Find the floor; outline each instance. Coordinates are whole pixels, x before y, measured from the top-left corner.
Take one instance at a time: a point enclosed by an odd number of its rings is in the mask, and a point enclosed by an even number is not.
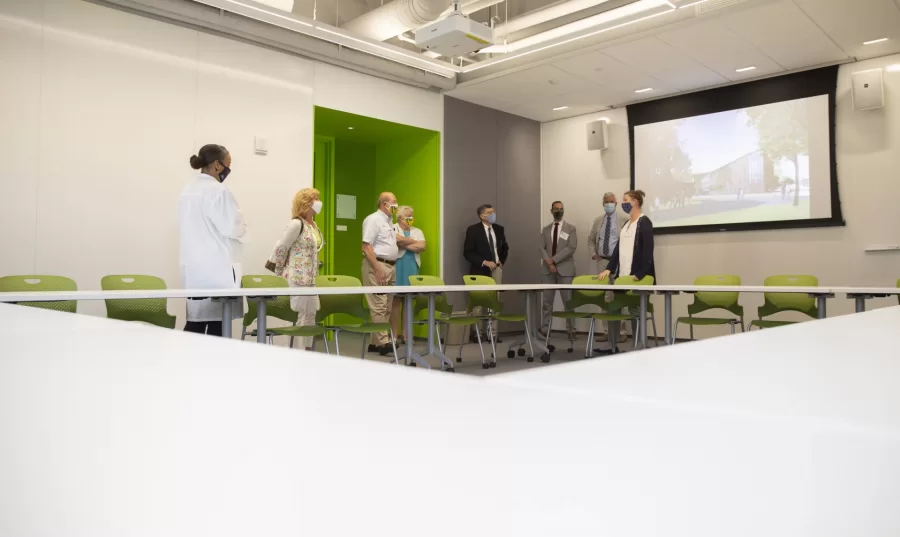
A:
[[[586,341],[586,334],[579,334],[573,346],[573,353],[567,353],[567,341],[562,333],[554,333],[550,343],[558,347],[551,355],[551,361],[547,364],[542,363],[538,355],[533,362],[527,362],[527,356],[523,357],[507,358],[508,344],[517,339],[517,334],[505,334],[501,335],[502,343],[498,343],[498,352],[497,367],[483,370],[481,356],[477,344],[468,344],[463,346],[462,362],[456,363],[458,345],[450,345],[444,352],[454,363],[456,373],[478,376],[484,376],[523,370],[538,367],[545,367],[561,363],[566,363],[582,359]],[[361,336],[353,334],[344,334],[340,336],[341,355],[358,357],[361,349]],[[393,356],[381,356],[376,353],[367,353],[365,359],[388,363],[393,362]],[[426,348],[426,341],[416,341],[416,351],[423,355]],[[619,345],[620,351],[629,351],[633,346],[630,336],[628,341]],[[439,361],[429,357],[425,359],[433,368],[440,369]],[[594,349],[607,349],[609,344],[605,342],[595,342]],[[323,341],[319,341],[316,347],[319,352],[325,352]],[[490,357],[490,344],[485,342],[485,357]],[[406,347],[401,346],[397,351],[402,356]],[[651,340],[650,347],[655,344]],[[331,350],[335,350],[332,343]]]

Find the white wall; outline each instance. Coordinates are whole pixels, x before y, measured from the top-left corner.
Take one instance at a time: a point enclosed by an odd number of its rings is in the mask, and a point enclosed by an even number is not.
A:
[[[0,124],[0,253],[0,275],[47,273],[73,277],[81,289],[98,289],[101,276],[113,273],[141,273],[162,276],[171,287],[180,287],[178,264],[177,201],[182,188],[194,175],[187,162],[203,143],[220,143],[232,151],[234,172],[228,180],[250,226],[252,240],[242,253],[246,272],[264,272],[263,264],[288,219],[293,193],[312,184],[313,104],[440,130],[441,96],[265,49],[76,0],[0,1]],[[268,138],[268,156],[254,155],[254,135]],[[81,313],[105,315],[103,303],[79,303]],[[168,310],[183,317],[183,305],[173,301]],[[419,107],[418,113],[404,110],[400,102]]]
[[[900,214],[896,204],[900,197],[900,182],[896,170],[900,153],[900,72],[884,72],[886,108],[873,111],[853,111],[850,91],[850,73],[900,63],[900,55],[841,66],[838,79],[836,121],[837,169],[841,200],[847,227],[831,228],[658,236],[655,257],[659,282],[669,284],[689,284],[699,275],[722,273],[739,274],[747,285],[761,285],[765,276],[786,273],[817,274],[821,285],[861,285],[894,286],[900,275],[900,253],[864,253],[864,247],[874,244],[900,244]],[[542,124],[542,205],[547,207],[552,198],[566,202],[566,219],[577,225],[581,241],[577,255],[579,271],[585,274],[593,271],[586,239],[592,219],[600,214],[602,193],[608,190],[620,194],[628,189],[630,171],[626,115],[624,110],[615,110]],[[605,116],[610,122],[610,149],[602,152],[586,150],[584,123]],[[754,319],[763,297],[756,295],[745,295],[740,298],[747,318]],[[853,312],[852,302],[840,297],[829,301],[829,315]],[[683,296],[675,299],[675,315],[685,315],[690,298]],[[869,307],[896,305],[896,299],[869,300]],[[725,333],[715,328],[697,329],[697,336]]]

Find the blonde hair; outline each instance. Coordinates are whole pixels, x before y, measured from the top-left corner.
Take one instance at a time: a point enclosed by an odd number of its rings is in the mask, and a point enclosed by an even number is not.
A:
[[[306,188],[297,192],[293,198],[292,207],[292,218],[297,219],[302,218],[302,215],[311,209],[314,199],[319,195],[319,191],[314,188]]]
[[[409,213],[413,213],[414,211],[412,207],[411,206],[403,205],[405,206],[400,206],[397,211],[397,216],[399,217]]]

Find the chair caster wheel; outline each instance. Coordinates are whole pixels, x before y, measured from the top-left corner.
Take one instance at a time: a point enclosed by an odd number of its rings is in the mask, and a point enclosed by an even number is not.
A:
[[[417,367],[417,363],[413,362],[412,362],[407,365],[410,367]]]
[[[455,373],[455,369],[451,367],[452,368],[445,369],[443,370],[444,372]]]
[[[541,356],[541,361],[544,363],[549,363],[551,359],[549,354],[544,354],[546,355]]]
[[[552,353],[553,352],[557,349],[556,348],[554,345],[551,344],[547,346],[548,350],[548,351]]]
[[[515,353],[513,350],[509,350],[507,353],[507,357],[509,358],[513,358],[515,357]]]
[[[528,357],[527,360],[527,362],[532,362],[534,361],[534,357]]]
[[[490,368],[496,368],[497,363],[495,362],[491,362],[489,365]]]
[[[456,357],[456,362],[459,363],[463,362],[462,361],[462,359],[458,357],[457,359]]]
[[[567,349],[568,354],[569,353],[573,353],[574,351],[575,350],[571,347]]]
[[[526,353],[524,349],[525,348],[520,348],[517,353],[519,357],[524,357]]]
[[[482,365],[483,369],[489,369],[490,365],[487,363],[485,363]]]

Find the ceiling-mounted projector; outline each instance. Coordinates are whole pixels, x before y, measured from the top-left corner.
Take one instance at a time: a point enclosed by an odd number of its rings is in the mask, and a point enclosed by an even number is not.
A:
[[[493,30],[489,27],[468,18],[461,13],[452,13],[447,17],[415,31],[415,42],[418,47],[449,57],[461,56],[481,49],[493,44]]]

